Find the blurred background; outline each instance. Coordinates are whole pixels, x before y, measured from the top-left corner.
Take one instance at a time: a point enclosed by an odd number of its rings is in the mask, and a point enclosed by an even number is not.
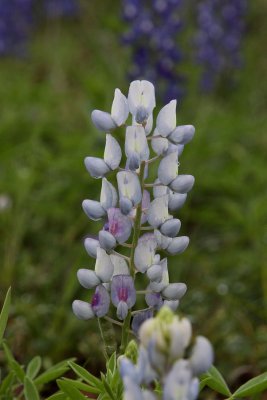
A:
[[[110,110],[114,90],[117,86],[127,95],[130,79],[145,78],[155,82],[158,108],[171,99],[178,98],[178,124],[193,124],[196,128],[196,138],[186,148],[180,159],[181,172],[196,176],[196,183],[178,217],[182,220],[181,234],[190,236],[191,244],[185,253],[170,259],[170,279],[188,283],[188,293],[181,302],[180,311],[191,318],[196,332],[206,335],[213,343],[216,355],[216,365],[234,386],[237,380],[246,379],[266,370],[267,366],[267,249],[267,64],[266,51],[267,23],[267,4],[265,0],[249,2],[242,0],[145,0],[106,0],[101,2],[97,0],[0,0],[0,249],[1,259],[0,300],[1,304],[8,286],[12,285],[13,301],[7,336],[17,360],[26,363],[35,353],[43,356],[47,366],[66,357],[75,356],[94,370],[103,364],[103,358],[100,337],[95,323],[78,321],[70,311],[73,298],[89,298],[76,279],[76,269],[83,267],[93,268],[94,262],[83,249],[83,240],[88,234],[97,233],[97,226],[87,219],[80,206],[84,198],[97,199],[100,183],[90,178],[83,165],[83,159],[89,155],[102,155],[106,136],[96,131],[89,118],[92,108]]]

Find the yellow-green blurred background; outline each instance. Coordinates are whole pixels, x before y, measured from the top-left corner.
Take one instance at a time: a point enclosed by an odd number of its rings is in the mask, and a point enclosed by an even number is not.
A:
[[[131,49],[122,46],[120,36],[126,27],[121,18],[121,1],[81,1],[81,11],[75,18],[42,20],[32,33],[27,56],[22,58],[0,58],[0,233],[1,274],[0,279],[1,302],[7,289],[11,284],[13,296],[12,308],[6,336],[17,359],[24,364],[35,354],[43,355],[47,365],[68,356],[77,356],[79,360],[86,360],[95,367],[103,362],[101,341],[95,323],[78,321],[72,314],[71,303],[74,298],[90,298],[87,292],[79,287],[75,272],[81,267],[93,267],[94,261],[88,257],[83,246],[83,239],[88,233],[97,233],[97,228],[82,212],[81,203],[84,198],[98,199],[99,183],[90,178],[83,165],[84,157],[90,155],[101,156],[106,138],[94,128],[89,117],[91,109],[110,110],[114,89],[118,86],[126,95],[128,90],[127,72],[131,61]],[[229,89],[221,88],[208,95],[200,93],[195,82],[200,70],[195,64],[188,66],[187,96],[178,105],[178,124],[195,124],[196,137],[186,148],[180,159],[182,173],[188,173],[196,176],[196,183],[185,206],[177,213],[182,222],[181,234],[190,236],[191,242],[186,252],[170,259],[170,279],[188,283],[188,291],[181,303],[179,310],[191,318],[196,332],[206,335],[214,345],[217,365],[231,381],[241,374],[255,375],[267,368],[267,250],[267,67],[266,48],[267,26],[267,4],[265,0],[257,0],[249,5],[246,33],[244,39],[244,66],[238,73],[237,85]]]

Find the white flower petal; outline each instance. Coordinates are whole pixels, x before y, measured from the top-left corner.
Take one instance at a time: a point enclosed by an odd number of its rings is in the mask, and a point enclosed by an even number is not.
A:
[[[121,160],[122,154],[120,146],[116,139],[110,134],[106,134],[106,142],[104,154],[104,160],[111,170],[115,170],[119,165]]]
[[[125,197],[132,201],[132,203],[135,205],[141,202],[142,196],[140,182],[136,173],[129,171],[121,171],[117,173],[117,177],[118,187],[120,197]]]
[[[103,178],[102,181],[102,185],[100,197],[100,203],[102,207],[106,210],[112,207],[116,207],[117,201],[118,201],[118,197],[117,192],[113,185],[105,178]]]
[[[140,160],[143,161],[148,159],[149,157],[149,149],[148,145],[144,128],[141,126],[129,126],[126,130],[125,147],[125,151],[126,155],[128,158],[134,155],[134,154],[138,154],[140,156]]]
[[[153,200],[150,204],[150,206],[147,214],[148,222],[152,227],[157,228],[167,220],[171,217],[170,216],[168,212],[168,195],[164,195],[166,196],[159,197]]]
[[[161,161],[158,168],[158,177],[161,183],[165,184],[163,185],[168,185],[177,177],[178,173],[178,156],[177,152],[172,152],[161,160]]]
[[[169,142],[167,138],[161,137],[159,139],[159,133],[157,129],[155,129],[152,137],[151,144],[152,148],[156,154],[161,155],[165,153],[168,150]],[[156,136],[157,137],[153,139],[154,136]]]
[[[210,343],[205,337],[201,336],[197,336],[196,339],[195,344],[192,350],[192,354],[189,360],[190,360],[190,364],[192,368],[195,375],[199,375],[205,373],[211,366],[213,362],[214,358],[213,348],[212,347]]]
[[[155,93],[153,84],[150,82],[145,80],[141,81],[137,80],[131,83],[129,88],[128,99],[129,109],[132,115],[136,117],[137,113],[143,110],[146,114],[146,118],[148,118],[152,112],[155,106]]]
[[[172,100],[160,110],[156,122],[156,126],[159,133],[164,137],[166,137],[175,129],[176,125],[176,106],[177,102],[176,100]]]
[[[120,275],[130,275],[128,265],[125,259],[122,257],[112,254],[110,256],[112,262],[114,266],[114,269],[113,276]]]
[[[92,200],[87,199],[82,202],[82,207],[87,216],[91,219],[95,221],[100,220],[106,213],[104,209],[99,202]]]
[[[95,267],[95,272],[96,274],[102,282],[109,282],[113,274],[114,268],[110,257],[106,252],[105,250],[99,247],[98,249],[97,247],[97,257]]]
[[[114,98],[112,105],[111,112],[111,116],[112,118],[115,122],[117,126],[120,126],[124,124],[127,119],[129,112],[128,103],[126,98],[119,89],[115,89]]]

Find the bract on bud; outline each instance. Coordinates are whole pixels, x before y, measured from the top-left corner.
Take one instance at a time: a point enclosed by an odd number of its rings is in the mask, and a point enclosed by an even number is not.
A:
[[[98,247],[100,247],[99,241],[93,238],[86,238],[84,241],[84,245],[87,252],[91,257],[96,258],[97,248]]]
[[[186,144],[193,139],[195,131],[195,130],[194,126],[190,125],[183,125],[175,128],[175,129],[168,138],[176,144],[180,144],[184,145]]]
[[[186,193],[190,191],[194,185],[195,179],[192,175],[178,175],[177,178],[172,181],[170,185],[171,189],[175,192],[182,193]]]
[[[86,215],[91,219],[96,221],[101,219],[106,213],[105,209],[103,208],[101,204],[97,201],[87,199],[82,202],[82,207]]]

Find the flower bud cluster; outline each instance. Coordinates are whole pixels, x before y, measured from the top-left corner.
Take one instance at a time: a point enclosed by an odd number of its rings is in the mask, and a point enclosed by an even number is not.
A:
[[[124,399],[139,400],[157,399],[156,393],[151,389],[156,380],[160,385],[162,390],[162,398],[165,400],[193,400],[197,398],[199,387],[199,381],[197,377],[208,370],[211,366],[213,361],[213,350],[209,341],[204,336],[198,336],[192,341],[192,328],[189,320],[185,318],[180,318],[174,315],[172,311],[167,307],[162,307],[156,318],[147,319],[140,327],[139,332],[140,345],[138,351],[138,356],[134,351],[134,357],[128,358],[133,352],[131,343],[131,351],[126,351],[126,356],[120,357],[120,371],[124,385]]]
[[[153,111],[156,104],[153,84],[144,80],[130,83],[128,97],[124,96],[120,90],[116,88],[110,113],[99,110],[92,111],[92,121],[97,128],[106,133],[106,142],[103,157],[86,157],[85,166],[91,177],[103,180],[99,199],[87,199],[83,201],[82,206],[85,213],[92,221],[103,220],[103,227],[99,232],[97,238],[86,238],[85,248],[89,255],[96,259],[94,269],[79,269],[77,274],[79,282],[85,289],[95,289],[91,303],[78,300],[73,301],[73,311],[79,318],[86,319],[106,316],[112,303],[117,308],[117,317],[121,320],[125,320],[136,301],[135,277],[137,273],[144,274],[147,282],[143,291],[148,309],[139,313],[134,311],[133,325],[135,332],[145,317],[151,316],[153,311],[166,305],[175,310],[187,289],[185,283],[170,283],[166,256],[162,258],[158,251],[173,254],[183,253],[190,242],[188,236],[178,236],[181,225],[180,220],[171,214],[183,205],[190,190],[194,183],[194,177],[190,175],[182,175],[178,173],[178,158],[187,143],[193,138],[195,130],[192,125],[176,126],[176,100],[172,100],[159,111],[153,131]],[[124,167],[121,166],[124,155],[115,132],[118,127],[125,128],[125,141],[124,146],[125,162]],[[149,183],[149,164],[159,161],[156,179]],[[129,249],[130,255],[121,254],[115,250],[119,245]],[[132,125],[126,125],[130,113],[132,117]],[[149,159],[152,149],[156,155]]]

